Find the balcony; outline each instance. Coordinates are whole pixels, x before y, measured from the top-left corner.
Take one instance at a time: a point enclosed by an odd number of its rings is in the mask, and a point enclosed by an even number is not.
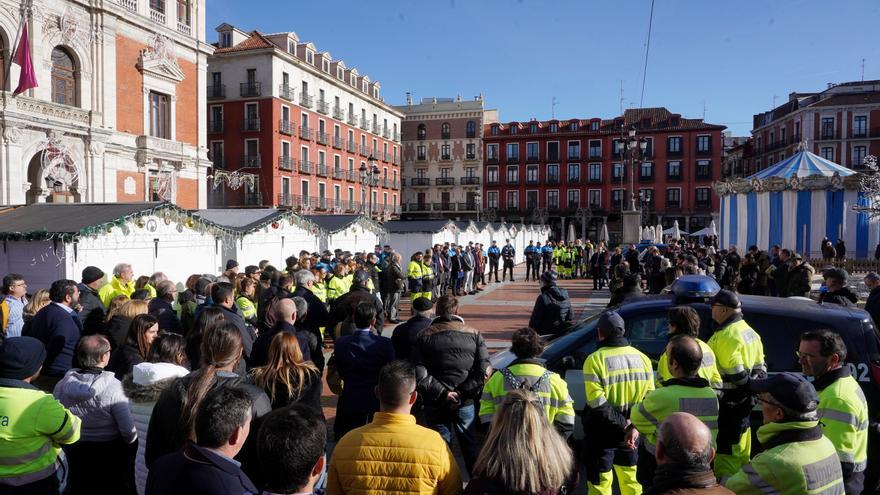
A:
[[[289,171],[294,171],[294,160],[289,156],[285,156],[283,155],[278,157],[278,165],[279,169]]]
[[[328,141],[328,136],[326,133],[322,132],[317,132],[316,136],[316,140],[319,144],[323,144],[326,145]]]
[[[371,126],[371,132],[374,134],[379,135],[380,133],[380,127],[378,123],[374,121],[373,122]]]
[[[459,211],[476,211],[477,209],[477,204],[474,202],[461,202],[456,205],[457,206],[456,210]]]
[[[347,120],[347,123],[351,126],[356,126],[357,124],[357,118],[353,113],[349,113]]]
[[[329,103],[323,100],[318,100],[317,105],[317,110],[318,112],[326,115],[330,113],[330,108]]]
[[[579,152],[577,153],[569,153],[567,159],[570,161],[579,161],[581,157],[580,156]]]
[[[443,161],[450,161],[451,159],[451,155],[449,154],[441,154],[440,160]]]
[[[591,148],[589,152],[589,159],[592,160],[601,160],[602,156],[601,149],[593,148]]]
[[[801,134],[795,134],[797,135],[792,135],[789,139],[789,144],[799,144],[801,141]]]
[[[364,130],[368,130],[369,128],[369,123],[367,119],[365,117],[361,117],[359,124],[359,127]]]
[[[455,184],[455,179],[451,177],[441,177],[435,179],[435,184],[438,186],[454,186]]]
[[[558,175],[551,175],[546,178],[545,183],[545,184],[550,185],[556,185],[560,183],[560,179]]]
[[[480,178],[471,176],[469,177],[461,177],[460,180],[460,184],[464,186],[465,185],[479,185],[480,183]]]
[[[466,153],[465,158],[467,160],[476,160],[476,154],[474,153]]]
[[[391,187],[394,189],[400,189],[401,183],[401,181],[395,179],[391,181],[393,182],[392,183]]]
[[[352,182],[357,182],[359,181],[359,177],[358,172],[357,172],[353,170],[349,170],[347,173],[347,179],[345,180]]]
[[[224,169],[226,168],[225,159],[223,156],[215,156],[211,158],[212,167],[216,169]]]
[[[670,182],[679,182],[682,180],[682,176],[679,172],[679,174],[667,174],[667,181]]]
[[[311,161],[305,160],[300,160],[298,164],[298,170],[300,174],[312,174],[313,170],[313,165]]]
[[[712,208],[711,203],[711,201],[696,201],[694,205],[695,209],[700,210],[708,210]]]
[[[226,97],[226,86],[222,84],[216,85],[207,85],[207,97],[210,101],[210,99],[221,99]]]
[[[334,136],[332,141],[332,145],[334,148],[341,149],[344,147],[344,142],[346,141],[339,136]]]
[[[261,96],[261,83],[257,82],[251,82],[247,83],[240,83],[240,97],[256,97]]]
[[[150,11],[150,16],[153,21],[160,24],[166,24],[166,14],[162,11],[151,8]]]
[[[327,169],[326,164],[322,163],[319,163],[316,168],[316,175],[323,177],[327,177],[328,173]]]
[[[240,156],[239,164],[241,168],[257,168],[261,167],[261,156],[258,154],[254,155],[244,155]]]
[[[344,110],[342,108],[338,107],[333,107],[332,114],[333,118],[334,118],[341,121],[344,120],[345,114]]]
[[[833,140],[840,139],[840,135],[836,131],[827,129],[822,129],[819,140]]]
[[[294,90],[289,85],[281,84],[279,87],[279,97],[288,101],[294,101]]]
[[[555,162],[559,161],[559,156],[558,152],[553,152],[555,153],[548,153],[547,156],[546,161],[551,162]]]
[[[588,183],[594,184],[598,184],[602,182],[602,180],[601,176],[592,176],[588,178]],[[620,179],[618,178],[617,178],[618,180]]]
[[[515,177],[508,177],[506,181],[506,185],[518,185],[519,183],[519,179]]]
[[[333,172],[332,176],[334,179],[343,180],[345,177],[345,171],[344,171],[340,169],[334,169]]]
[[[430,211],[430,203],[409,203],[405,205],[405,211],[412,212],[421,212]]]
[[[346,145],[346,151],[350,153],[356,153],[357,151],[357,145],[356,143],[352,141],[348,141]]]
[[[117,0],[117,3],[126,9],[137,14],[138,10],[138,5],[137,0]]]
[[[422,177],[419,177],[415,178],[411,178],[411,186],[419,186],[417,187],[426,186],[430,186],[430,179],[428,178]]]
[[[393,140],[396,142],[400,142],[401,140],[401,136],[399,132],[395,132],[393,135]]]
[[[300,129],[300,138],[304,140],[312,140],[313,136],[313,132],[309,127],[305,126],[300,126],[299,131]]]
[[[701,149],[699,147],[696,151],[696,155],[699,156],[708,156],[712,154],[712,149],[711,147],[706,149]]]
[[[601,203],[600,203],[593,202],[589,203],[588,208],[595,214],[600,211],[602,211],[602,208]]]
[[[241,130],[245,132],[253,132],[260,131],[261,127],[259,118],[247,118],[242,121]]]
[[[490,156],[492,157],[488,157],[486,161],[488,165],[489,164],[498,164],[499,162],[499,158],[496,156]]]
[[[666,153],[667,157],[681,157],[682,155],[682,151],[680,148],[675,150],[671,149],[667,149]]]
[[[580,177],[568,177],[567,180],[568,184],[572,185],[576,185],[580,183]]]
[[[222,119],[218,120],[208,120],[208,133],[220,133],[224,132],[224,124]]]
[[[370,149],[368,146],[364,145],[360,145],[359,148],[359,154],[362,156],[370,156]]]
[[[382,130],[382,137],[386,139],[389,139],[390,137],[390,130],[386,127],[385,126]]]
[[[312,96],[305,93],[301,93],[299,101],[301,106],[307,108],[312,108],[313,106],[313,98]]]
[[[489,177],[486,182],[487,185],[496,185],[494,186],[500,185],[500,181],[499,181],[498,177]]]
[[[262,196],[260,193],[246,192],[244,195],[244,206],[258,206],[262,205]]]
[[[669,210],[680,210],[681,208],[681,203],[679,199],[679,201],[675,201],[667,200],[666,203],[666,209]]]
[[[538,185],[539,183],[539,181],[537,177],[527,177],[525,183],[527,185]]]
[[[537,155],[527,155],[526,159],[526,163],[538,163],[539,161],[539,156]]]
[[[655,178],[653,174],[648,175],[644,175],[640,174],[639,177],[639,182],[642,183],[648,183],[653,182]]]
[[[513,156],[508,156],[506,160],[506,163],[519,163],[519,156],[517,155]]]
[[[576,211],[580,206],[580,205],[579,201],[571,201],[573,202],[568,202],[567,205],[566,209],[569,211]]]
[[[295,129],[295,125],[291,121],[287,120],[279,120],[279,132],[286,135],[293,135]]]

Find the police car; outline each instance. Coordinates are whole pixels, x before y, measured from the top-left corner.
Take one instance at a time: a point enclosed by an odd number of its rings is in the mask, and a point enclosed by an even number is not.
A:
[[[880,405],[880,339],[869,314],[863,310],[835,305],[823,305],[811,300],[800,298],[780,298],[740,295],[744,319],[761,335],[768,372],[801,371],[796,354],[802,333],[809,330],[830,329],[840,334],[848,349],[847,362],[852,374],[861,384],[868,401],[872,424],[871,432],[876,432],[877,412]],[[711,311],[707,300],[721,289],[714,279],[705,276],[691,275],[681,277],[671,286],[669,293],[626,301],[616,309],[626,322],[626,336],[632,345],[650,357],[655,364],[665,349],[668,337],[667,310],[675,305],[687,304],[697,310],[701,318],[700,338],[707,342],[712,333]],[[586,357],[596,349],[598,314],[577,324],[567,333],[549,341],[542,355],[548,368],[564,377],[578,412],[583,411],[586,401],[582,368]],[[494,369],[507,366],[515,358],[509,350],[493,354],[490,361]],[[574,437],[581,440],[584,435],[578,420]],[[869,445],[869,458],[873,456]]]

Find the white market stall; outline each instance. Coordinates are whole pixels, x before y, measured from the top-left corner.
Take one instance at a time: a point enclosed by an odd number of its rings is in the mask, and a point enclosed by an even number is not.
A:
[[[481,242],[481,232],[474,222],[470,220],[465,221],[457,221],[453,222],[458,230],[456,244],[463,245],[468,245],[469,241],[475,244]]]
[[[455,243],[458,236],[458,228],[455,223],[449,220],[399,220],[386,222],[384,226],[388,233],[388,238],[386,244],[390,245],[394,250],[402,255],[404,263],[408,262],[412,254],[417,251],[423,251],[432,247],[436,244]]]
[[[31,290],[46,288],[55,280],[66,278],[80,282],[82,269],[90,265],[98,267],[109,276],[117,263],[130,263],[136,276],[163,272],[176,282],[183,282],[192,273],[218,273],[222,263],[221,239],[236,237],[235,232],[197,217],[170,203],[37,203],[8,209],[0,215],[0,238],[4,244],[0,255],[0,270],[24,274]]]
[[[286,258],[290,256],[298,256],[301,250],[305,250],[311,253],[319,250],[319,228],[313,223],[288,210],[272,208],[260,208],[258,209],[214,209],[198,210],[195,214],[199,217],[238,232],[240,237],[234,239],[226,237],[222,243],[222,259],[236,259],[241,266],[256,265],[262,260],[268,260],[273,266],[284,267]]]
[[[492,235],[491,224],[487,222],[477,222],[474,224],[478,232],[476,236],[478,240],[474,242],[482,243],[484,250],[488,248],[491,244]]]
[[[310,215],[302,217],[318,227],[318,246],[320,251],[338,249],[352,253],[361,252],[373,252],[375,245],[384,245],[387,236],[387,232],[382,225],[362,215]]]
[[[720,224],[720,246],[736,245],[743,253],[751,244],[765,250],[776,244],[819,258],[822,238],[828,237],[833,243],[839,238],[843,239],[848,247],[848,256],[863,259],[870,256],[880,237],[880,223],[866,214],[854,212],[852,206],[866,204],[868,200],[859,189],[858,175],[854,171],[806,151],[801,151],[778,163],[747,178],[718,181],[714,186],[721,199]]]

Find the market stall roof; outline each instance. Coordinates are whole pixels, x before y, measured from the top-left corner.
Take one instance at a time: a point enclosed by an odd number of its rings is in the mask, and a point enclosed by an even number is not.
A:
[[[382,226],[362,215],[307,215],[302,217],[313,223],[323,230],[331,234],[344,230],[354,223],[363,222],[372,226],[378,229],[382,229]]]
[[[433,233],[439,232],[448,226],[452,222],[449,220],[396,220],[383,223],[384,228],[390,233],[428,232]]]
[[[198,217],[227,227],[242,231],[248,231],[256,229],[284,216],[288,211],[275,208],[258,208],[252,209],[248,208],[234,209],[232,208],[228,209],[219,208],[215,209],[208,209],[198,210],[194,212]]]
[[[856,172],[810,152],[803,150],[782,161],[747,178],[750,179],[759,179],[778,178],[789,179],[793,177],[804,177],[816,175],[827,177],[831,177],[836,173],[842,177],[849,176],[855,174]]]

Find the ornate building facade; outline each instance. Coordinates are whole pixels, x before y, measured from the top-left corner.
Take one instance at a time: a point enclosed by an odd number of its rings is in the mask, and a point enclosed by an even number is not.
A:
[[[214,48],[204,42],[205,0],[121,0],[92,3],[66,0],[47,0],[31,4],[0,0],[0,49],[3,91],[0,100],[0,204],[20,204],[38,202],[120,202],[171,201],[185,208],[204,208],[207,204],[206,178],[210,164],[207,157],[206,80],[207,58]],[[13,96],[21,70],[18,65],[10,63],[20,36],[22,18],[28,24],[31,56],[39,86]]]

